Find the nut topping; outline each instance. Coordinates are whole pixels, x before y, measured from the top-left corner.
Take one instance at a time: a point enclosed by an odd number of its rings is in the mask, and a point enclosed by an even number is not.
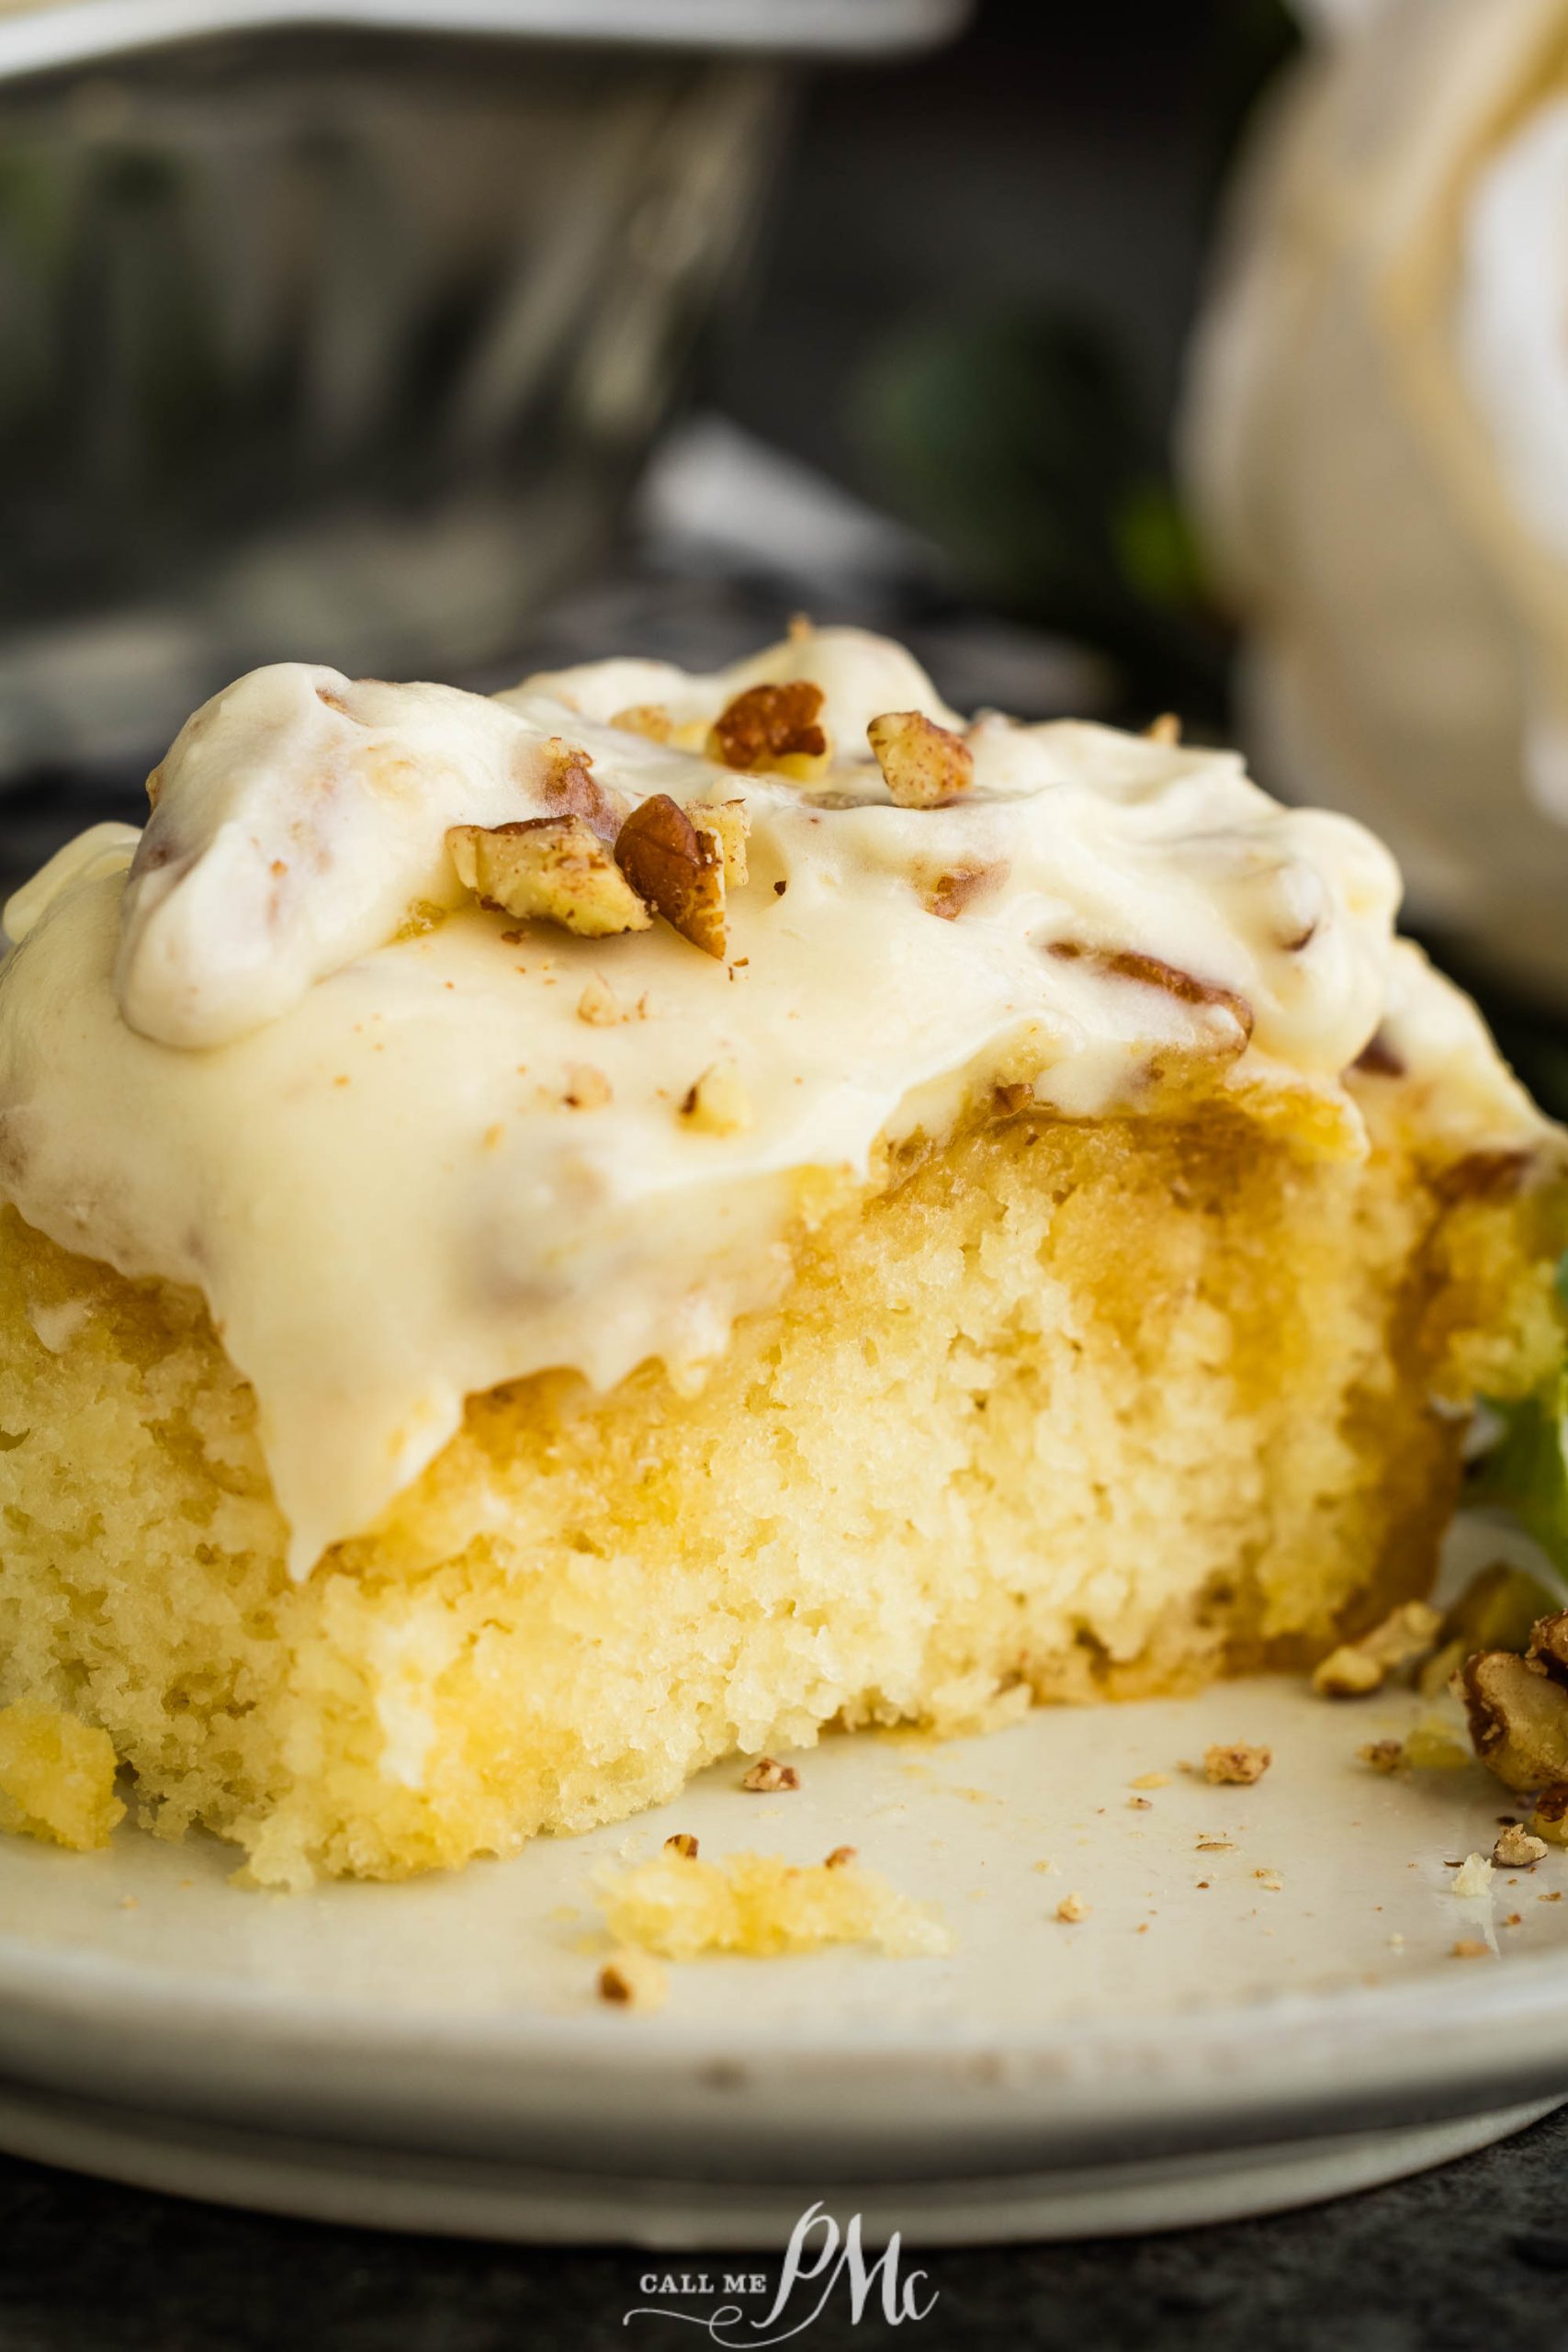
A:
[[[1271,1750],[1266,1746],[1255,1746],[1245,1743],[1211,1744],[1204,1752],[1204,1776],[1211,1784],[1251,1785],[1260,1780],[1272,1762]]]
[[[582,937],[599,937],[650,927],[649,911],[597,833],[581,814],[569,815],[515,821],[493,828],[462,825],[448,828],[445,840],[459,881],[487,908],[516,918],[547,920]]]
[[[1533,1869],[1548,1853],[1549,1848],[1546,1840],[1531,1834],[1517,1823],[1503,1828],[1494,1846],[1492,1859],[1495,1865],[1504,1868]]]
[[[1005,860],[976,865],[966,865],[917,876],[917,885],[927,911],[944,921],[955,921],[969,906],[1006,881],[1010,869]]]
[[[745,1792],[756,1793],[785,1792],[797,1790],[800,1784],[798,1772],[795,1767],[782,1763],[770,1757],[764,1757],[752,1765],[744,1775],[740,1784]]]
[[[743,887],[749,879],[746,845],[750,829],[750,818],[743,801],[690,806],[687,812],[696,831],[716,844],[722,864],[726,890]]]
[[[623,797],[601,785],[592,773],[592,762],[587,752],[553,736],[546,742],[540,788],[549,813],[581,817],[604,842],[612,844],[628,810]]]
[[[1523,1792],[1568,1782],[1568,1693],[1540,1665],[1509,1652],[1493,1651],[1473,1655],[1462,1669],[1461,1688],[1475,1752],[1506,1786]]]
[[[612,716],[608,724],[615,729],[635,734],[656,742],[670,743],[676,732],[673,718],[667,707],[658,704],[642,704],[626,707]]]
[[[945,806],[967,792],[973,783],[974,754],[961,738],[916,711],[890,712],[872,718],[866,735],[895,805],[908,808],[934,808]]]
[[[821,687],[803,679],[780,684],[759,684],[741,693],[722,712],[710,729],[705,747],[707,757],[739,772],[779,772],[804,779],[828,756],[828,738],[818,719],[825,699]]]
[[[1092,948],[1068,939],[1052,943],[1047,952],[1060,960],[1087,960],[1098,973],[1161,989],[1193,1008],[1222,1008],[1228,1012],[1239,1028],[1243,1045],[1250,1037],[1255,1022],[1251,1005],[1238,992],[1194,976],[1158,958],[1128,949],[1110,950]]]
[[[708,1069],[694,1084],[681,1104],[681,1117],[696,1131],[720,1136],[744,1132],[753,1124],[750,1102],[734,1063],[723,1060]]]
[[[666,794],[656,794],[644,800],[628,817],[615,843],[615,860],[633,889],[686,939],[720,961],[727,948],[725,855],[718,830],[699,831],[689,813]]]

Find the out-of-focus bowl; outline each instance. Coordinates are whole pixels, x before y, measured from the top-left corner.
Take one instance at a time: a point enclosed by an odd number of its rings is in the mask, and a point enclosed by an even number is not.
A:
[[[890,50],[935,38],[961,16],[964,0],[471,0],[421,7],[412,0],[63,0],[6,15],[0,0],[0,777],[57,761],[89,766],[154,755],[195,701],[251,663],[299,655],[394,674],[473,675],[503,656],[528,616],[599,556],[646,451],[678,396],[696,338],[743,272],[804,49]]]

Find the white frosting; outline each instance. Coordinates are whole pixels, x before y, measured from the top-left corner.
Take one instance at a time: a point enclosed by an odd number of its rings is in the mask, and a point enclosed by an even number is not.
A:
[[[1236,758],[1066,722],[1028,728],[988,717],[969,729],[974,788],[935,810],[896,807],[865,743],[866,720],[892,707],[961,725],[900,650],[847,629],[799,637],[715,678],[617,661],[539,679],[492,701],[431,685],[385,686],[298,664],[254,673],[196,714],[162,767],[147,831],[96,828],[10,903],[6,924],[21,944],[0,977],[0,1185],[34,1226],[124,1272],[197,1284],[230,1357],[256,1388],[262,1440],[301,1576],[330,1542],[364,1529],[455,1432],[468,1395],[552,1365],[607,1387],[650,1356],[687,1381],[724,1347],[734,1316],[777,1295],[807,1172],[865,1173],[879,1136],[941,1126],[973,1086],[1028,1069],[1039,1101],[1080,1116],[1145,1100],[1151,1062],[1187,1050],[1235,1080],[1330,1092],[1388,1013],[1408,1060],[1429,1029],[1466,1080],[1461,1138],[1475,1148],[1545,1132],[1479,1028],[1392,933],[1399,881],[1388,854],[1349,820],[1280,808],[1247,781]],[[745,801],[751,878],[730,897],[729,963],[705,956],[667,926],[592,941],[466,905],[443,842],[447,824],[537,814],[551,738],[590,752],[596,782],[624,797]],[[822,685],[832,758],[809,786],[731,771],[607,724],[626,705],[660,703],[697,738],[740,687],[794,675]],[[694,1080],[728,1064],[750,1116],[720,1134],[681,1115]],[[601,1026],[579,1013],[590,982],[606,985],[629,1018]],[[927,903],[955,873],[982,879],[952,920]],[[420,903],[453,910],[431,928],[405,920]]]

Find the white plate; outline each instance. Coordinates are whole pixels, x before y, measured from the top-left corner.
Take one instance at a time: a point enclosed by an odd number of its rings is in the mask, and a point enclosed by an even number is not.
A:
[[[1355,1760],[1360,1743],[1408,1728],[1421,1703],[1404,1693],[1330,1705],[1288,1679],[1225,1684],[1193,1700],[1038,1713],[990,1736],[942,1745],[897,1736],[834,1738],[803,1758],[797,1794],[747,1796],[733,1765],[712,1770],[669,1808],[581,1839],[537,1843],[515,1860],[398,1886],[340,1884],[298,1898],[231,1888],[231,1850],[205,1840],[173,1848],[126,1826],[105,1854],[83,1857],[0,1838],[0,2144],[167,2186],[347,2217],[528,2234],[697,2238],[728,2244],[837,2188],[934,2238],[1111,2226],[1191,2221],[1332,2193],[1477,2143],[1517,2119],[1478,2116],[1568,2094],[1568,1851],[1554,1850],[1534,1874],[1497,1872],[1494,1901],[1467,1905],[1451,1893],[1452,1860],[1492,1845],[1507,1794],[1478,1769],[1389,1780]],[[767,1962],[710,1960],[673,1970],[670,2006],[656,2015],[604,2009],[593,1996],[601,1951],[591,1873],[621,1855],[650,1853],[671,1829],[694,1830],[709,1857],[745,1846],[811,1860],[846,1841],[903,1889],[940,1905],[959,1939],[951,1959],[893,1962],[856,1951]],[[1216,1788],[1180,1768],[1215,1739],[1269,1742],[1274,1766],[1254,1788]],[[1156,1770],[1172,1777],[1134,1809],[1133,1778]],[[1069,1891],[1092,1906],[1076,1926],[1055,1917]],[[1460,1939],[1488,1941],[1496,1956],[1453,1958]]]

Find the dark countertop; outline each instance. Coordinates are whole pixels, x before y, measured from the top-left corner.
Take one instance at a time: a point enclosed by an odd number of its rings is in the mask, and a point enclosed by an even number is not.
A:
[[[1521,2352],[1559,2352],[1568,2338],[1568,2109],[1512,2141],[1432,2174],[1303,2212],[1164,2237],[929,2254],[919,2259],[939,2299],[928,2318],[896,2334],[870,2312],[857,2329],[838,2307],[796,2338],[819,2352],[895,2339],[912,2352],[974,2352],[974,2346],[1192,2348],[1204,2352],[1465,2352],[1483,2345]],[[531,2352],[534,2346],[648,2346],[659,2352],[705,2339],[675,2321],[624,2324],[644,2270],[682,2268],[679,2257],[615,2250],[558,2251],[381,2234],[228,2212],[0,2159],[0,2346],[4,2352]]]

